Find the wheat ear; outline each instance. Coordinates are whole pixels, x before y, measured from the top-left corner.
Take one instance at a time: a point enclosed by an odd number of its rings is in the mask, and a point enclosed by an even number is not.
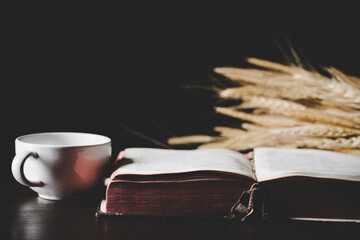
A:
[[[360,135],[360,130],[358,129],[353,129],[330,125],[316,124],[309,124],[307,125],[302,126],[287,128],[283,128],[269,129],[268,131],[273,134],[283,135],[288,136],[297,136],[318,137],[345,137],[355,135]]]
[[[214,71],[236,82],[238,81],[252,84],[257,85],[263,85],[275,87],[292,87],[297,84],[289,75],[284,75],[277,73],[273,73],[269,72],[268,74],[264,74],[264,73],[257,70],[253,71],[248,70],[229,67],[216,67]]]
[[[312,109],[300,110],[277,108],[273,108],[269,110],[269,113],[282,115],[294,118],[300,120],[298,121],[303,121],[313,123],[322,123],[340,126],[351,128],[360,128],[360,125],[355,123],[350,119],[333,115],[328,114],[317,110]]]
[[[298,140],[297,143],[297,147],[306,148],[314,148],[331,150],[346,149],[356,149],[360,148],[360,136],[354,136],[356,137],[346,138],[338,138],[334,139],[324,138],[307,138],[302,140]]]
[[[267,97],[261,96],[245,96],[247,95],[243,96],[243,100],[247,103],[252,104],[257,107],[263,108],[280,109],[288,110],[289,109],[296,110],[300,110],[302,111],[307,109],[304,105],[287,100],[276,98]]]
[[[252,64],[269,69],[270,70],[274,70],[290,74],[291,76],[291,80],[296,80],[296,82],[304,84],[306,83],[311,85],[310,86],[318,85],[316,86],[318,86],[328,81],[328,79],[317,72],[309,71],[300,66],[289,66],[269,61],[255,58],[248,58],[247,61]]]
[[[359,86],[360,84],[357,82],[352,81],[348,76],[337,69],[332,67],[328,68],[327,67],[328,72],[332,75],[334,81],[333,84],[334,91],[335,91],[339,92],[344,98],[352,99],[351,100],[357,103],[360,103],[360,90]]]
[[[320,98],[319,94],[314,93],[310,91],[302,90],[304,91],[299,91],[291,87],[287,87],[279,88],[271,86],[257,85],[244,85],[246,86],[222,89],[218,91],[218,97],[226,99],[241,99],[245,96],[260,96],[276,98],[283,98],[295,100],[298,99],[305,99],[309,98],[313,99]]]

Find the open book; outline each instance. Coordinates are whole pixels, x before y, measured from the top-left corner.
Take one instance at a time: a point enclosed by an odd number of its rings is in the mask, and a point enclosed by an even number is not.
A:
[[[107,186],[106,197],[101,203],[100,210],[103,214],[126,215],[201,215],[222,216],[231,215],[244,192],[248,192],[255,187],[263,192],[261,201],[256,201],[247,197],[244,210],[256,207],[262,211],[261,215],[271,218],[286,218],[360,221],[360,156],[310,149],[260,148],[255,148],[253,161],[241,153],[226,149],[167,150],[163,149],[139,148],[128,148],[119,154],[117,161],[117,168],[105,182]],[[263,204],[260,206],[251,206],[255,204]]]

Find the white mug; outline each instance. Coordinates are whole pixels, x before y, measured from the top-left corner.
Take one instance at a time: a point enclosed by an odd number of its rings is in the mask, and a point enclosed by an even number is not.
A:
[[[15,179],[20,183],[31,188],[42,198],[52,200],[59,200],[70,199],[78,197],[90,190],[104,177],[106,167],[111,157],[111,139],[107,137],[95,134],[70,132],[49,132],[26,135],[16,138],[15,143],[15,149],[16,155],[13,160],[12,165],[12,172]]]

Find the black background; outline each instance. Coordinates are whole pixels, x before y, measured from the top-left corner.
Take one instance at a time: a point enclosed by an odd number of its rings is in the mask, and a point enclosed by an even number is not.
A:
[[[12,179],[10,167],[14,152],[14,139],[21,135],[38,132],[55,131],[73,131],[97,133],[109,136],[113,142],[113,159],[124,147],[139,146],[157,147],[157,145],[126,130],[127,127],[164,143],[169,136],[211,132],[211,126],[218,120],[211,107],[216,101],[211,92],[199,89],[186,88],[186,86],[211,84],[213,75],[211,69],[216,66],[247,66],[244,60],[248,57],[256,57],[285,63],[284,55],[277,46],[276,41],[285,48],[288,38],[299,53],[316,67],[333,66],[349,74],[360,76],[358,22],[354,6],[342,4],[316,6],[298,2],[291,5],[266,5],[256,2],[254,6],[218,4],[210,5],[160,5],[136,3],[131,6],[63,6],[34,6],[20,5],[3,8],[5,13],[2,34],[2,48],[1,115],[2,183],[13,188],[21,187]]]

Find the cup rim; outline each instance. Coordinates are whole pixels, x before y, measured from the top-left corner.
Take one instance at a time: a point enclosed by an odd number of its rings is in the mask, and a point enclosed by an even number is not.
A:
[[[20,136],[15,139],[15,142],[18,143],[29,145],[39,146],[44,147],[66,148],[77,147],[83,147],[98,146],[105,145],[111,143],[111,139],[109,137],[102,135],[93,133],[79,132],[39,132],[41,133],[36,133],[28,134]],[[35,136],[39,136],[40,135],[75,135],[79,136],[80,135],[84,136],[85,135],[98,137],[100,140],[97,142],[90,143],[58,144],[42,143],[38,143],[26,141],[24,141],[24,138],[27,138]]]

